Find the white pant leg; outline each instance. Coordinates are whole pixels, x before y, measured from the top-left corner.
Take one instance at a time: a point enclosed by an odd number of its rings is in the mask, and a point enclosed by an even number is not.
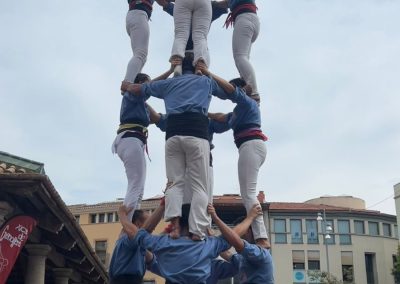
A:
[[[135,210],[140,208],[140,204],[143,196],[145,182],[146,176],[146,164],[144,151],[145,149],[145,145],[142,141],[137,138],[132,137],[122,138],[116,146],[117,153],[121,160],[123,161],[125,169],[128,182],[127,190],[123,204],[129,208],[133,208],[134,209],[128,214],[128,218],[130,221],[132,217]]]
[[[264,162],[266,157],[266,149],[265,142],[261,140],[250,140],[242,144],[239,149],[238,172],[241,196],[242,197],[247,213],[252,208],[254,204],[259,204],[257,197],[257,183],[258,173],[260,168]],[[263,219],[263,216],[259,216],[252,222],[252,230],[255,239],[268,237]]]
[[[133,56],[130,60],[127,67],[126,75],[124,80],[128,81],[133,83],[137,75],[142,69],[147,59],[149,40],[149,34],[150,32],[147,13],[141,10],[132,10],[128,11],[126,19],[126,26],[127,32],[130,37],[131,41],[131,47],[133,52]]]
[[[172,182],[172,186],[166,191],[165,196],[165,220],[168,221],[175,217],[179,217],[182,215],[182,211],[181,211],[185,188],[185,174],[186,170],[185,159],[185,153],[182,146],[181,136],[175,136],[170,138],[166,141],[165,148],[165,154],[166,168],[167,178],[169,182]]]
[[[194,2],[198,0],[176,0],[174,8],[174,18],[175,32],[174,30],[175,35],[173,44],[172,49],[171,56],[179,56],[183,58],[185,57],[185,51],[190,32],[192,20],[192,13]]]
[[[196,0],[192,20],[192,36],[193,40],[194,62],[194,66],[198,60],[202,59],[208,66],[210,61],[207,40],[207,38],[211,23],[212,13],[211,0]]]
[[[232,45],[233,55],[235,62],[237,68],[241,76],[252,88],[252,94],[258,94],[258,90],[257,85],[255,72],[249,60],[250,56],[251,47],[257,38],[260,30],[260,24],[259,19],[257,15],[253,13],[242,13],[235,19],[234,28],[232,39]]]
[[[208,187],[209,185],[208,190],[209,203],[213,204],[213,196],[214,182],[213,167],[210,166],[209,168]]]
[[[207,210],[208,200],[209,200],[208,193],[209,153],[210,151],[209,146],[209,142],[205,139],[188,136],[180,136],[182,139],[186,156],[186,180],[188,189],[192,192],[192,199],[189,217],[189,232],[205,238],[207,226],[209,228],[210,220]]]

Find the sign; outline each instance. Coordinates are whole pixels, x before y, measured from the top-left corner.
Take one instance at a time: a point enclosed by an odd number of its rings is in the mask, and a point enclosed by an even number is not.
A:
[[[293,283],[306,283],[306,275],[305,270],[294,269],[293,272]]]
[[[7,280],[10,273],[21,250],[25,244],[30,234],[37,224],[36,220],[29,216],[20,216],[15,216],[2,225],[0,232],[0,284],[4,284]]]

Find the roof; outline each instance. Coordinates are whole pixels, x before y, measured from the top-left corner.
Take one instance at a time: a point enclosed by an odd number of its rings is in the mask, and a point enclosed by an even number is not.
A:
[[[0,151],[0,173],[16,173],[14,172],[21,173],[29,172],[34,173],[45,174],[44,168],[44,164],[42,163],[27,159],[17,156],[4,152]]]
[[[52,249],[47,258],[46,265],[46,280],[52,281],[52,268],[71,268],[75,271],[72,276],[74,282],[89,283],[108,283],[108,276],[105,268],[95,253],[81,228],[77,223],[73,215],[72,215],[47,176],[35,173],[0,173],[0,200],[8,202],[15,209],[5,217],[11,217],[18,214],[25,214],[33,217],[38,221],[38,225],[33,231],[28,240],[27,244],[46,244],[50,245]],[[23,274],[27,253],[21,253],[14,267],[9,279],[13,283],[20,283],[17,281],[23,281]]]

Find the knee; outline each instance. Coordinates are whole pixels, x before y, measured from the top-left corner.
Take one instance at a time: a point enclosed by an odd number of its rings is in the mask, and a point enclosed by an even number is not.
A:
[[[134,55],[134,57],[140,60],[143,64],[147,61],[147,57],[148,51],[144,49],[136,49]]]

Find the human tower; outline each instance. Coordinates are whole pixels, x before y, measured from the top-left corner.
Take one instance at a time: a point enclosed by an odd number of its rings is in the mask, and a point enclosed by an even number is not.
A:
[[[251,47],[258,35],[260,26],[255,0],[224,0],[220,1],[200,0],[155,0],[163,9],[174,17],[175,36],[169,61],[171,66],[167,72],[152,80],[148,75],[140,73],[146,61],[149,41],[149,24],[154,0],[128,0],[129,8],[126,19],[126,28],[131,40],[133,55],[128,64],[126,75],[121,85],[122,101],[120,116],[120,124],[112,149],[124,163],[128,182],[128,186],[123,206],[118,211],[123,228],[114,250],[109,269],[111,283],[142,283],[144,273],[149,270],[165,278],[168,284],[195,284],[216,283],[220,279],[238,275],[241,283],[273,284],[272,259],[269,250],[268,235],[263,221],[262,210],[256,196],[256,188],[258,173],[266,157],[266,137],[261,130],[260,99],[257,87],[255,72],[249,60]],[[247,215],[236,222],[236,226],[232,230],[218,217],[212,204],[213,189],[212,140],[214,133],[222,133],[233,129],[234,142],[239,151],[238,172],[240,191]],[[161,204],[151,215],[140,209],[146,178],[146,164],[145,155],[147,148],[148,127],[152,122],[165,133],[165,155],[167,184]],[[233,26],[232,53],[240,78],[227,81],[209,71],[210,58],[207,45],[207,36],[212,21],[226,13],[230,10],[225,23],[226,28]],[[212,95],[237,104],[231,113],[208,113]],[[166,112],[161,115],[146,102],[151,96],[164,100]],[[151,235],[161,218],[170,223],[162,235]],[[221,236],[213,236],[211,229],[211,220],[220,228]]]

